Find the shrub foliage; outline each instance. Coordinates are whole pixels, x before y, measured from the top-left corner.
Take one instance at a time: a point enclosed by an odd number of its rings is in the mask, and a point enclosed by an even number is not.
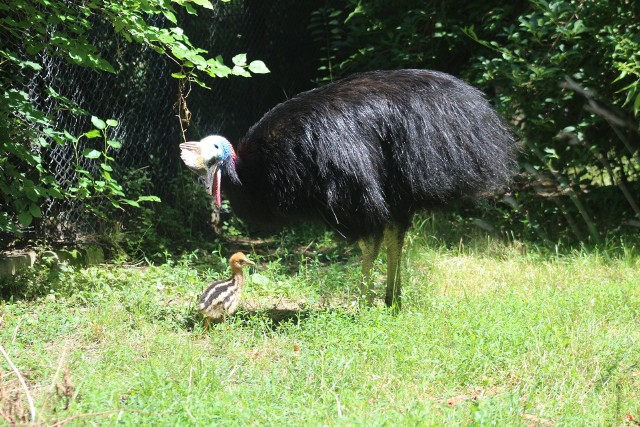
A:
[[[116,178],[116,152],[128,141],[117,141],[111,136],[118,122],[108,117],[97,117],[51,87],[40,87],[31,94],[26,85],[36,73],[61,71],[46,69],[45,59],[54,58],[72,66],[88,68],[98,73],[116,73],[121,72],[116,53],[124,44],[134,44],[168,58],[176,64],[176,71],[171,75],[180,81],[204,85],[208,77],[246,76],[269,71],[261,60],[248,63],[245,54],[235,55],[232,66],[225,65],[221,56],[214,56],[193,44],[178,23],[178,16],[196,15],[200,8],[214,8],[209,0],[89,1],[73,2],[58,0],[14,0],[0,4],[0,81],[2,101],[0,107],[0,236],[17,236],[42,217],[41,204],[50,197],[83,203],[87,212],[104,217],[107,209],[139,208],[142,202],[159,201],[157,197],[144,194],[125,194],[125,189]],[[59,183],[47,168],[46,155],[58,145],[72,146],[74,175],[70,182]],[[56,109],[70,111],[76,115],[90,117],[91,127],[77,136],[60,127],[52,118]],[[95,44],[96,28],[106,28],[111,34],[110,53]],[[86,140],[91,140],[91,148],[86,148]],[[52,102],[42,102],[42,97]]]
[[[433,68],[459,75],[484,89],[517,130],[523,145],[522,173],[506,204],[494,209],[512,228],[550,242],[563,237],[599,242],[606,233],[637,229],[640,210],[637,198],[640,167],[638,132],[640,104],[640,5],[636,2],[614,0],[596,1],[573,0],[497,2],[456,2],[404,0],[398,2],[349,0],[348,6],[330,3],[315,12],[310,28],[316,38],[324,41],[322,73],[324,79],[332,79],[360,70],[386,68]]]

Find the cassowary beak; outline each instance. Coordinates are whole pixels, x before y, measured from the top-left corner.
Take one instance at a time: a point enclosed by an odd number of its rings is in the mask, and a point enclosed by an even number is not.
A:
[[[206,169],[206,172],[204,178],[204,185],[207,193],[211,196],[213,195],[215,176],[216,173],[219,167],[220,166],[214,165],[212,165]]]
[[[207,192],[210,196],[214,196],[216,201],[217,206],[220,207],[221,205],[221,162],[216,162],[216,163],[207,168],[205,178],[205,188]]]

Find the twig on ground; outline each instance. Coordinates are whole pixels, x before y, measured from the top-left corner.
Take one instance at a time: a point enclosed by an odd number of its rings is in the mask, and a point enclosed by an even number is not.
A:
[[[34,423],[36,422],[36,412],[32,396],[28,387],[23,377],[20,372],[12,361],[8,354],[2,345],[0,343],[0,351],[3,355],[9,365],[16,375],[19,381],[25,392],[30,410],[31,422]]]

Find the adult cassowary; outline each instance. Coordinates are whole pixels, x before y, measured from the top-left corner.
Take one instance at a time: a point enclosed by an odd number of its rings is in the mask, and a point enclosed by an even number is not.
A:
[[[509,180],[515,167],[516,145],[508,128],[479,91],[458,79],[445,73],[426,70],[399,70],[360,73],[300,94],[276,106],[250,129],[235,149],[223,136],[209,136],[198,142],[187,142],[180,145],[182,159],[194,171],[205,178],[208,194],[215,194],[219,206],[221,187],[236,214],[250,223],[266,226],[283,226],[300,220],[324,223],[341,236],[358,241],[362,250],[363,293],[368,303],[373,301],[370,272],[383,240],[387,247],[388,263],[385,303],[400,308],[401,283],[400,262],[405,233],[415,211],[445,208],[455,202],[475,199],[503,187]]]

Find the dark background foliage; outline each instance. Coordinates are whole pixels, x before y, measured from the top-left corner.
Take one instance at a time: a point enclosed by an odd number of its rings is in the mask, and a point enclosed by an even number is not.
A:
[[[484,90],[498,108],[514,125],[522,144],[522,172],[507,198],[493,209],[493,221],[502,215],[501,226],[522,236],[542,240],[550,244],[558,238],[599,242],[607,235],[637,231],[640,209],[637,202],[639,165],[638,114],[640,106],[638,46],[640,39],[639,4],[631,1],[577,1],[457,2],[404,0],[397,2],[353,0],[346,8],[342,2],[328,3],[316,12],[313,29],[317,38],[325,34],[324,79],[332,79],[361,70],[384,68],[433,68],[459,75]]]
[[[552,244],[560,240],[598,243],[607,238],[637,231],[640,224],[638,112],[640,108],[640,5],[630,0],[579,1],[575,0],[498,2],[349,0],[345,1],[237,0],[230,2],[148,2],[148,9],[141,10],[131,2],[118,3],[87,1],[83,7],[35,0],[15,0],[0,7],[6,16],[0,20],[3,98],[1,106],[0,229],[4,247],[36,241],[74,241],[92,236],[123,243],[125,251],[170,250],[202,237],[213,238],[208,203],[197,184],[180,163],[177,146],[184,136],[191,139],[218,132],[236,142],[265,111],[296,93],[355,72],[374,69],[429,68],[452,73],[481,88],[507,120],[512,123],[522,145],[521,170],[510,191],[475,208],[457,212],[469,221],[495,233]],[[264,60],[271,73],[255,74],[251,61]],[[226,214],[225,231],[236,231],[242,226]],[[55,19],[56,14],[69,17],[66,21]]]

